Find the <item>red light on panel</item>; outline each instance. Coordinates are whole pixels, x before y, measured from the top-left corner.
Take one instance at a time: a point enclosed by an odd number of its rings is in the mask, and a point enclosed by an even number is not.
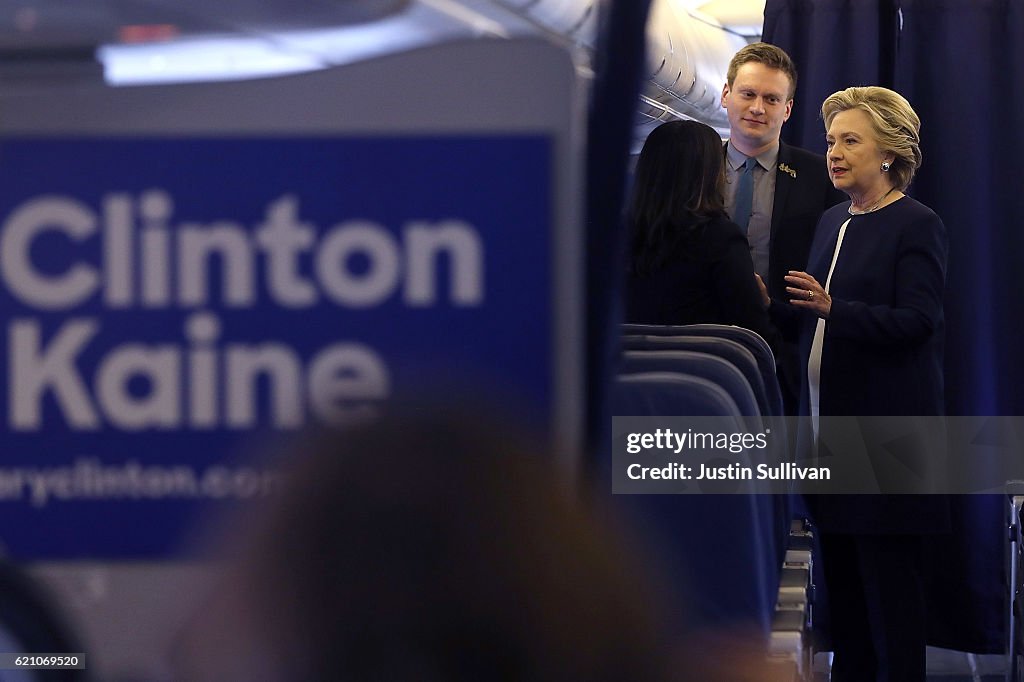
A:
[[[166,41],[175,38],[179,35],[178,27],[172,24],[142,24],[138,25],[126,25],[119,28],[119,40],[123,43],[142,43]]]

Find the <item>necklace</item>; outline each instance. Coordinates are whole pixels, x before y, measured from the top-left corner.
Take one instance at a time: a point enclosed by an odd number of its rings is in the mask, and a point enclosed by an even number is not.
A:
[[[848,213],[851,215],[861,215],[873,212],[880,209],[882,202],[897,188],[893,187],[883,195],[876,204],[866,210],[858,211],[853,210],[852,205],[848,208]]]

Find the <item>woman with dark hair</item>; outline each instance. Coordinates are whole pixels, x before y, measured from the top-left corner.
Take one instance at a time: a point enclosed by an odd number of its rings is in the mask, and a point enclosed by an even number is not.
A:
[[[646,139],[638,161],[628,219],[630,230],[630,255],[626,293],[626,321],[631,323],[670,324],[716,323],[737,325],[757,332],[772,344],[776,336],[761,299],[746,238],[724,211],[724,163],[721,137],[710,127],[695,121],[673,121],[658,126]]]

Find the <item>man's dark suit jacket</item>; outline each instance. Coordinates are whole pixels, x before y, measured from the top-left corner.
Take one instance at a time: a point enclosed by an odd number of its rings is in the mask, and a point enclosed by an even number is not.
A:
[[[776,183],[770,232],[768,289],[772,299],[787,300],[784,277],[788,270],[805,270],[818,221],[825,210],[848,199],[843,193],[835,189],[828,174],[825,158],[801,148],[780,143],[776,173]]]
[[[818,221],[823,212],[832,206],[847,200],[845,194],[835,189],[828,174],[825,158],[801,148],[780,143],[776,172],[776,181],[770,230],[768,290],[772,299],[781,302],[788,301],[784,278],[789,270],[805,270]],[[778,350],[776,357],[780,382],[788,413],[795,415],[803,371],[798,366],[796,324],[780,324],[781,320],[772,320],[779,324],[785,341]]]

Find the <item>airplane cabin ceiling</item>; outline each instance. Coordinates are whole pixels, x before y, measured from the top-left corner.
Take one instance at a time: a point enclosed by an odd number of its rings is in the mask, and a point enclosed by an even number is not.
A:
[[[540,35],[578,51],[584,67],[595,41],[598,0],[0,0],[0,86],[17,89],[32,81],[43,82],[50,64],[57,77],[100,78],[117,85],[260,77],[327,67],[452,39],[485,36]],[[739,47],[759,37],[765,0],[653,0],[647,35],[650,69],[642,88],[636,137],[641,141],[658,122],[678,117],[698,118],[724,132],[727,122],[718,102],[728,60]],[[246,60],[256,66],[244,68]]]
[[[151,27],[150,37],[159,38],[161,26],[167,31],[163,37],[235,33],[246,34],[347,25],[375,20],[401,10],[409,5],[409,0],[0,0],[0,51],[93,48],[105,44],[144,38],[146,31],[125,32],[125,28]]]

